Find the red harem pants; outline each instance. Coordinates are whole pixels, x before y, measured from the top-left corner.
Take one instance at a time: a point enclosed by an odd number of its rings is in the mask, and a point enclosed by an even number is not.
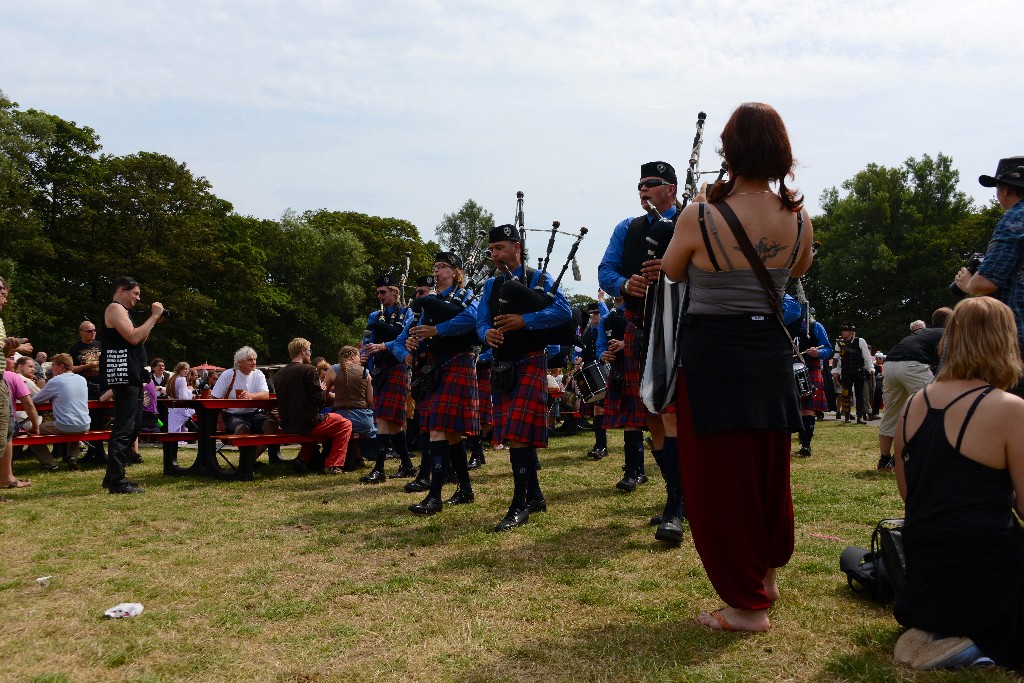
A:
[[[764,591],[763,580],[768,569],[784,566],[792,555],[794,547],[794,521],[790,482],[791,434],[787,431],[736,430],[697,435],[694,430],[685,376],[680,368],[677,380],[677,421],[680,468],[689,525],[694,543],[712,585],[725,603],[735,608],[754,610],[766,609],[771,605]]]
[[[330,451],[325,462],[324,467],[342,467],[345,463],[349,442],[352,435],[352,423],[346,418],[336,413],[328,413],[323,420],[314,427],[308,434],[325,437],[325,441],[330,440]],[[311,461],[316,449],[315,443],[304,443],[301,447],[297,457],[307,464]]]

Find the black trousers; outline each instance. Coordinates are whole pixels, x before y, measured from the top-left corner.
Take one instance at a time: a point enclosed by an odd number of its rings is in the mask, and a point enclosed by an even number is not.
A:
[[[114,422],[108,446],[108,459],[106,473],[102,483],[106,489],[122,485],[126,480],[125,474],[129,451],[134,440],[138,435],[141,427],[143,408],[143,392],[141,386],[119,386],[113,388],[114,408]]]
[[[861,370],[857,370],[849,373],[842,373],[840,380],[843,385],[854,393],[856,400],[856,408],[858,416],[870,416],[871,410],[870,402],[867,398],[866,383],[866,372]]]

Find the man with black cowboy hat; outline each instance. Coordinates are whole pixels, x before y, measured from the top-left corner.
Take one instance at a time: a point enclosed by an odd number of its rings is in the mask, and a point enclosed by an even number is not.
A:
[[[380,453],[386,452],[389,445],[397,452],[401,460],[401,465],[394,478],[412,477],[417,471],[410,461],[404,430],[407,417],[407,403],[409,392],[409,372],[396,355],[397,339],[402,330],[413,320],[413,312],[399,302],[399,277],[389,273],[380,276],[375,280],[377,297],[381,305],[380,310],[372,312],[369,316],[366,328],[370,335],[360,352],[368,357],[367,366],[373,379],[374,399],[374,414],[377,424]]]
[[[398,355],[408,365],[412,364],[412,353],[427,354],[419,360],[422,375],[418,380],[420,398],[421,428],[428,431],[431,466],[429,493],[423,501],[409,507],[410,512],[431,516],[442,509],[442,490],[451,468],[457,477],[458,489],[446,504],[455,505],[472,503],[475,498],[469,477],[468,456],[464,435],[479,435],[480,428],[474,347],[479,343],[475,333],[477,305],[472,292],[464,287],[463,261],[453,252],[440,252],[435,255],[434,274],[437,294],[414,300],[413,309],[420,314],[414,325],[405,329],[398,338],[408,353]]]
[[[638,189],[642,213],[639,217],[624,219],[616,226],[599,268],[599,284],[606,292],[623,296],[627,325],[620,347],[618,342],[611,351],[624,350],[621,390],[612,391],[611,382],[605,400],[604,427],[624,429],[625,475],[615,486],[628,493],[646,480],[642,430],[645,426],[651,431],[652,453],[661,470],[666,486],[666,504],[661,515],[654,516],[650,522],[658,525],[654,538],[672,544],[678,544],[683,538],[682,518],[685,514],[677,451],[675,411],[673,405],[661,414],[648,413],[640,397],[640,357],[638,342],[643,326],[643,309],[647,288],[659,279],[661,258],[671,238],[680,207],[676,199],[677,179],[673,167],[666,162],[656,161],[641,165]],[[656,246],[650,244],[648,237],[656,242]]]
[[[495,350],[492,368],[492,391],[495,440],[508,442],[514,485],[513,498],[507,513],[494,531],[510,530],[527,522],[531,512],[545,511],[547,507],[537,476],[538,462],[537,449],[546,447],[548,440],[548,408],[546,347],[551,339],[552,330],[572,320],[571,308],[560,289],[552,293],[554,298],[542,309],[520,314],[506,312],[508,308],[535,308],[512,297],[523,292],[507,282],[513,277],[521,279],[526,287],[531,289],[541,282],[547,292],[554,284],[551,274],[537,272],[523,263],[521,238],[515,225],[502,225],[491,229],[488,239],[492,260],[503,274],[490,278],[485,283],[477,311],[476,328],[479,338]]]
[[[857,424],[866,424],[870,413],[870,400],[866,390],[867,374],[874,374],[874,364],[866,340],[856,336],[856,327],[851,322],[840,325],[840,335],[841,343],[837,349],[840,382],[847,396],[852,391],[855,398],[857,415]],[[847,401],[847,411],[845,417],[847,423],[851,422],[850,405]]]
[[[996,227],[982,262],[973,276],[967,268],[963,268],[957,273],[955,282],[962,291],[971,296],[989,295],[1008,305],[1014,313],[1018,331],[1018,339],[1024,350],[1024,200],[1024,156],[1016,156],[999,160],[995,176],[981,175],[978,182],[984,187],[996,187],[996,198],[1005,211]],[[1024,396],[1024,385],[1019,383],[1011,392]]]

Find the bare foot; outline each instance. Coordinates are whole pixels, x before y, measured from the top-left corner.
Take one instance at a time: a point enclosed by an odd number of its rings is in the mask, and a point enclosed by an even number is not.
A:
[[[32,485],[32,482],[29,480],[23,480],[15,479],[7,483],[2,486],[4,488],[11,489],[15,489],[26,488]]]
[[[696,619],[697,623],[713,630],[726,631],[753,632],[763,632],[768,630],[770,625],[766,610],[745,610],[729,607],[725,607],[711,612],[702,612]]]
[[[779,599],[780,594],[777,584],[777,570],[773,568],[768,569],[764,578],[764,590],[770,602],[774,602]]]

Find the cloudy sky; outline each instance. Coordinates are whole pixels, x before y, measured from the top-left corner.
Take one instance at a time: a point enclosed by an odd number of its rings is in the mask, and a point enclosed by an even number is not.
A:
[[[471,197],[504,222],[512,222],[516,190],[524,191],[527,226],[546,229],[555,218],[574,233],[581,225],[591,228],[580,252],[584,281],[570,284],[572,292],[595,293],[596,268],[614,224],[637,211],[636,183],[641,162],[658,159],[686,168],[699,110],[708,114],[701,170],[717,169],[717,137],[734,106],[753,99],[775,105],[786,121],[798,162],[794,186],[805,193],[813,215],[823,190],[839,185],[871,162],[895,167],[911,156],[949,154],[961,173],[961,188],[983,204],[992,194],[977,184],[978,174],[994,172],[997,158],[1024,153],[1020,129],[1024,100],[1018,48],[1024,1],[996,0],[970,3],[945,0],[760,2],[752,0],[563,1],[425,0],[368,3],[343,0],[182,0],[168,1],[0,0],[0,89],[23,108],[36,108],[96,129],[107,154],[159,151],[185,163],[241,214],[277,219],[286,209],[349,210],[410,220],[429,239],[437,222]],[[571,240],[563,239],[551,260],[561,264]]]

